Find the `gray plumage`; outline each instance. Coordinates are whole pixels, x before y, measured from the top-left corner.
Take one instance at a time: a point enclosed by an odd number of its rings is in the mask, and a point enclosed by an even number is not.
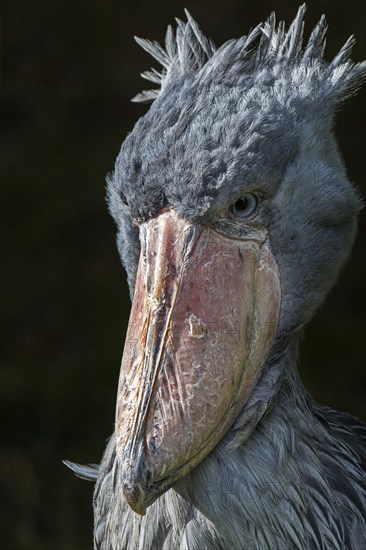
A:
[[[94,499],[96,548],[102,550],[185,549],[189,550],[366,549],[366,427],[358,420],[314,403],[305,391],[297,373],[297,349],[302,330],[329,291],[352,247],[360,202],[354,187],[349,181],[333,134],[334,116],[341,103],[358,89],[366,72],[366,63],[351,63],[352,37],[329,64],[323,59],[326,24],[323,16],[304,47],[302,43],[304,6],[300,8],[287,33],[282,22],[277,28],[274,15],[243,38],[229,41],[218,49],[202,33],[187,11],[187,24],[178,20],[176,34],[169,26],[164,50],[157,42],[136,39],[163,67],[160,73],[155,69],[142,74],[161,88],[136,95],[135,101],[154,101],[149,111],[139,121],[124,142],[108,184],[109,207],[118,227],[118,246],[133,297],[139,250],[138,224],[148,220],[167,204],[187,220],[209,225],[245,192],[255,192],[261,199],[260,209],[254,222],[266,226],[280,273],[282,297],[280,319],[274,346],[260,378],[243,411],[218,445],[195,469],[151,505],[143,518],[131,511],[122,494],[120,464],[116,457],[114,435],[109,442],[97,474],[96,467],[72,466],[79,476],[97,480]]]

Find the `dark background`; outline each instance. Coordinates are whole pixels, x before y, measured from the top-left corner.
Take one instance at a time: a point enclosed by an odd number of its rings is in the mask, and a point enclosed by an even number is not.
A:
[[[280,19],[292,20],[299,3],[291,1],[93,0],[80,1],[34,0],[8,2],[2,10],[2,129],[4,137],[1,153],[1,222],[4,226],[1,267],[3,302],[1,401],[3,407],[1,432],[2,524],[0,528],[2,549],[61,550],[92,548],[92,484],[79,480],[60,463],[64,457],[81,463],[98,462],[113,427],[115,396],[120,361],[130,305],[125,278],[114,244],[115,229],[105,204],[105,174],[112,169],[122,140],[147,107],[129,103],[130,98],[148,85],[138,74],[155,63],[132,40],[133,35],[163,40],[167,23],[174,23],[174,16],[184,17],[183,7],[187,7],[205,32],[218,44],[243,34],[274,10]],[[306,339],[302,346],[301,369],[305,384],[319,401],[366,419],[365,386],[365,325],[364,320],[365,272],[362,244],[365,239],[365,213],[352,257],[326,303],[307,330]],[[308,1],[306,36],[324,11],[329,24],[327,58],[332,58],[352,32],[358,37],[353,60],[365,59],[366,4],[361,0],[337,1]],[[361,187],[365,182],[365,90],[340,113],[337,132],[351,179]]]

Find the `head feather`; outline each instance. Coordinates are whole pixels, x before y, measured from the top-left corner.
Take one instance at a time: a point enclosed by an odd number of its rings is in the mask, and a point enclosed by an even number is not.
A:
[[[143,78],[160,85],[160,88],[141,92],[131,101],[140,102],[150,102],[159,97],[168,86],[182,78],[194,75],[207,84],[224,82],[239,86],[249,77],[254,78],[259,84],[265,72],[267,83],[269,72],[275,80],[279,78],[290,87],[302,83],[300,94],[322,100],[327,100],[335,104],[351,96],[359,89],[366,77],[366,62],[353,63],[350,58],[355,39],[351,36],[332,61],[328,63],[324,60],[325,38],[327,27],[324,14],[313,30],[305,47],[303,49],[303,39],[305,4],[300,7],[294,20],[286,32],[283,20],[276,26],[275,13],[271,14],[267,21],[254,28],[247,37],[231,40],[217,49],[212,40],[204,36],[196,22],[186,9],[187,23],[178,19],[176,32],[169,26],[166,34],[165,49],[157,42],[135,37],[138,44],[158,61],[163,68],[160,72],[154,69],[142,73]]]

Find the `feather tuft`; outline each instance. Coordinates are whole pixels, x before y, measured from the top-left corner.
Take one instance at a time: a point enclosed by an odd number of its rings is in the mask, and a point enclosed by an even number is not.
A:
[[[360,63],[353,64],[349,61],[355,38],[350,37],[331,63],[327,64],[324,59],[325,39],[327,27],[324,14],[313,30],[304,49],[303,44],[304,18],[306,7],[303,3],[286,33],[283,20],[276,26],[276,14],[272,13],[265,23],[259,25],[245,38],[230,41],[217,50],[212,40],[205,36],[189,12],[185,10],[187,23],[177,18],[177,27],[175,33],[172,27],[168,26],[165,39],[165,50],[158,42],[135,37],[136,42],[162,65],[162,72],[152,69],[142,73],[142,77],[161,86],[155,90],[143,91],[135,96],[132,101],[145,103],[153,101],[162,93],[169,84],[186,75],[200,75],[204,69],[204,75],[208,82],[214,81],[215,74],[227,74],[229,83],[243,82],[243,77],[248,76],[255,77],[265,70],[285,75],[290,87],[297,86],[299,75],[306,75],[310,88],[315,89],[310,84],[317,80],[317,99],[330,99],[335,103],[354,95],[363,82],[366,70],[364,64]],[[259,36],[259,44],[253,45]]]

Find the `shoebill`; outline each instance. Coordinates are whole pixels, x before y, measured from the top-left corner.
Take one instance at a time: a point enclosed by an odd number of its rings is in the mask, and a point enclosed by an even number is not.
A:
[[[115,428],[99,467],[69,464],[80,477],[96,479],[94,548],[102,550],[185,550],[366,549],[366,426],[356,419],[315,403],[301,384],[297,369],[297,351],[300,334],[333,285],[353,243],[360,200],[348,178],[333,132],[335,114],[345,100],[354,94],[366,73],[366,63],[351,62],[352,37],[331,62],[324,61],[326,23],[323,16],[303,45],[303,5],[287,31],[283,22],[277,26],[273,15],[242,38],[231,40],[218,48],[204,36],[187,11],[187,22],[178,21],[177,30],[167,29],[165,48],[150,40],[136,39],[163,67],[142,74],[160,87],[140,93],[134,101],[153,103],[124,141],[108,184],[109,207],[118,227],[118,247],[127,275],[133,305],[122,360],[117,396]]]

